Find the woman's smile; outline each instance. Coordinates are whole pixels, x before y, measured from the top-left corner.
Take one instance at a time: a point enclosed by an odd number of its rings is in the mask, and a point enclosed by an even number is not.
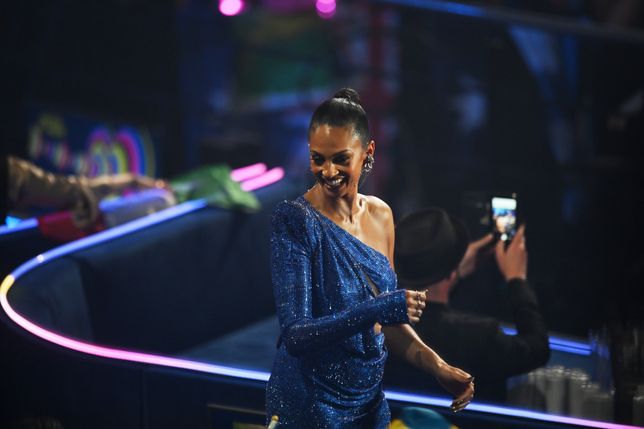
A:
[[[325,187],[330,190],[334,192],[339,191],[342,186],[346,184],[346,179],[342,176],[337,176],[331,179],[326,179],[321,173],[318,177],[318,182]]]

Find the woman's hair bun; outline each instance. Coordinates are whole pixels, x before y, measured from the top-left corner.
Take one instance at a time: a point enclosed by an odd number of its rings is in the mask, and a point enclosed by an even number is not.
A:
[[[345,99],[349,101],[353,102],[361,106],[361,101],[358,92],[351,88],[342,88],[334,94],[333,98]]]
[[[333,98],[328,99],[318,106],[314,112],[309,127],[309,137],[316,128],[321,125],[328,125],[334,127],[345,127],[350,125],[354,128],[354,132],[359,138],[364,148],[368,145],[370,136],[366,112],[361,104],[359,95],[354,89],[348,88],[343,88],[334,94]]]

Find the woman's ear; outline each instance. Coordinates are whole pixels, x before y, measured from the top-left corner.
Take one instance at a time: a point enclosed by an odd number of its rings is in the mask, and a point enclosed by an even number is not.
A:
[[[367,155],[371,155],[373,156],[375,152],[375,142],[374,140],[370,140],[365,151]]]

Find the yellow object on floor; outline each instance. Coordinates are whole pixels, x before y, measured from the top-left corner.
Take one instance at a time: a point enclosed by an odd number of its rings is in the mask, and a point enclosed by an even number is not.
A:
[[[391,421],[388,427],[388,429],[409,429],[409,428],[403,421],[399,419],[396,419]]]

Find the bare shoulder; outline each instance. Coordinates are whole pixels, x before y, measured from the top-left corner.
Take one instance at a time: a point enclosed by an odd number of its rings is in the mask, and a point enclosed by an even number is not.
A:
[[[363,195],[364,200],[366,204],[366,210],[377,222],[382,224],[387,225],[393,221],[393,216],[391,208],[384,201],[377,197],[373,196]]]
[[[393,216],[391,208],[385,202],[378,198],[373,196],[364,196],[365,205],[371,222],[369,222],[374,230],[372,230],[372,235],[381,237],[384,240],[382,250],[383,248],[383,254],[386,254],[393,267],[394,228]]]

